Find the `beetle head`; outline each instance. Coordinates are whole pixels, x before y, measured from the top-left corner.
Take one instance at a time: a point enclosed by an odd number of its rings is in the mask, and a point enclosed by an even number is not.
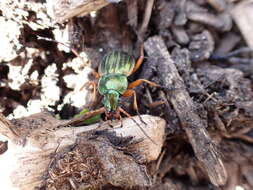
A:
[[[117,91],[113,90],[108,90],[108,91],[104,96],[103,100],[103,104],[107,112],[111,112],[114,111],[112,112],[116,111],[116,110],[118,106],[119,97],[119,93]]]

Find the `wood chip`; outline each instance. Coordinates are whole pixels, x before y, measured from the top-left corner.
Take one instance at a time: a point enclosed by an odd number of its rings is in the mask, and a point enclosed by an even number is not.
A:
[[[56,22],[62,23],[63,22],[75,16],[83,16],[88,14],[93,11],[96,11],[109,4],[109,2],[105,0],[78,0],[80,1],[72,0],[47,0],[48,7],[48,11],[50,15],[54,18],[55,18]]]
[[[253,28],[253,19],[252,21],[253,13],[253,7],[252,5],[253,1],[251,0],[247,0],[249,1],[243,1],[237,5],[231,10],[231,14],[233,19],[237,25],[243,36],[246,42],[250,48],[253,48],[253,32],[252,34]]]

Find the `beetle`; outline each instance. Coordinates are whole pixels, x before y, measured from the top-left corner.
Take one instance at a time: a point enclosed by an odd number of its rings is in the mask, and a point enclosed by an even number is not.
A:
[[[139,114],[137,105],[136,94],[133,88],[139,85],[144,81],[152,86],[163,88],[159,85],[153,82],[143,79],[139,79],[129,84],[127,78],[129,76],[139,69],[143,61],[144,57],[144,49],[142,44],[140,56],[136,62],[134,57],[120,51],[114,51],[104,56],[101,62],[100,61],[98,72],[93,72],[95,76],[98,80],[98,84],[97,82],[90,81],[84,84],[80,91],[87,85],[93,85],[93,101],[96,102],[96,90],[103,96],[103,107],[93,111],[89,111],[85,109],[79,114],[74,118],[62,125],[58,126],[77,125],[85,121],[85,119],[87,123],[94,122],[101,117],[95,117],[100,114],[105,113],[107,119],[117,118],[121,119],[120,112],[129,117],[132,117],[118,105],[120,96],[126,96],[124,97],[134,96],[134,108],[137,112]],[[67,47],[78,57],[80,57],[76,50],[63,43],[57,41],[46,37],[37,36],[39,39],[59,43]],[[154,141],[149,137],[152,142]],[[92,119],[88,121],[87,119]],[[142,128],[144,134],[145,132]]]
[[[80,91],[87,85],[93,85],[93,101],[96,101],[96,97],[97,90],[103,97],[102,104],[103,102],[103,107],[93,111],[90,111],[71,120],[65,123],[64,126],[69,125],[78,125],[84,121],[100,114],[105,113],[107,119],[121,119],[120,113],[122,113],[128,117],[132,117],[119,106],[119,101],[121,96],[129,97],[132,96],[134,97],[134,108],[139,115],[137,102],[136,97],[136,93],[133,88],[139,85],[143,82],[145,82],[152,86],[157,87],[163,87],[153,82],[149,81],[145,79],[139,79],[129,84],[127,77],[134,73],[134,72],[138,70],[142,63],[144,58],[144,51],[142,45],[140,56],[136,62],[134,57],[120,51],[114,51],[104,56],[102,60],[99,65],[98,72],[92,72],[98,80],[98,82],[90,81],[84,84]],[[146,134],[145,130],[140,127],[143,133],[155,144],[157,144]],[[141,118],[140,119],[145,123]]]
[[[103,100],[102,101],[103,107],[97,110],[89,112],[90,113],[85,114],[86,118],[91,117],[97,114],[105,113],[107,119],[117,118],[121,118],[120,112],[129,117],[131,116],[119,106],[119,101],[121,96],[128,97],[133,96],[134,98],[133,107],[139,114],[138,109],[136,94],[133,88],[139,85],[144,82],[152,86],[157,87],[161,86],[145,79],[139,79],[129,84],[127,78],[136,71],[138,70],[142,63],[144,58],[144,51],[142,45],[140,56],[136,62],[134,57],[123,52],[119,51],[113,51],[105,55],[99,65],[98,72],[93,73],[98,80],[98,82],[90,81],[84,85],[93,85],[93,96],[95,102],[96,96],[96,90],[98,90],[99,94],[103,96]]]

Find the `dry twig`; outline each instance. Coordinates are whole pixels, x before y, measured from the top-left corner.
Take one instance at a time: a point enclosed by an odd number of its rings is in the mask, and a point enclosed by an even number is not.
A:
[[[210,138],[208,133],[205,128],[204,124],[199,117],[195,111],[195,107],[193,102],[191,98],[186,90],[184,83],[178,72],[173,60],[172,60],[164,42],[161,37],[155,36],[148,39],[144,44],[145,49],[150,57],[152,57],[156,59],[158,66],[159,75],[161,80],[163,84],[161,84],[169,89],[173,87],[178,90],[168,92],[167,99],[171,101],[192,146],[195,152],[196,156],[201,162],[204,166],[212,183],[217,186],[224,185],[227,179],[227,174],[224,166],[219,154],[218,154],[215,146]]]

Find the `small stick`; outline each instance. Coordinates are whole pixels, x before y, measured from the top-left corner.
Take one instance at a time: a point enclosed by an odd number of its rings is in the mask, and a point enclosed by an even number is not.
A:
[[[183,127],[194,150],[196,156],[204,166],[212,183],[217,186],[224,185],[227,180],[227,173],[224,166],[220,156],[217,152],[216,147],[213,143],[201,119],[195,111],[195,106],[192,100],[187,91],[183,80],[179,74],[174,62],[172,59],[162,38],[158,36],[155,36],[148,39],[144,44],[145,49],[148,55],[153,58],[156,58],[157,65],[160,79],[163,84],[162,85],[168,88],[174,87],[179,90],[171,91],[167,94],[167,98],[172,104],[178,116]]]
[[[39,36],[37,35],[38,40],[43,40],[58,43],[56,44],[60,44],[70,49],[73,53],[74,54],[78,57],[81,58],[81,57],[78,52],[74,49],[72,48],[68,45],[64,43],[50,38]]]
[[[138,32],[139,34],[139,39],[142,43],[144,39],[144,36],[146,32],[150,19],[151,15],[154,2],[154,0],[148,0],[147,2],[146,0],[146,5],[144,17],[142,24]]]
[[[65,122],[63,122],[55,128],[59,128],[68,126],[72,125],[74,126],[79,124],[87,119],[99,114],[101,114],[105,112],[105,108],[103,107],[96,110],[92,111],[91,111],[87,113],[76,118],[74,118]]]

